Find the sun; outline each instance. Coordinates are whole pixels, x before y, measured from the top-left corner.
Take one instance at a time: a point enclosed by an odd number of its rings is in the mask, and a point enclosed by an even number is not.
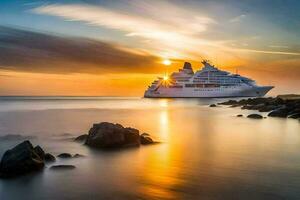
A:
[[[164,76],[163,79],[165,81],[167,81],[169,79],[168,76]]]
[[[169,59],[165,59],[164,61],[163,59],[163,64],[166,65],[171,65],[171,61]]]

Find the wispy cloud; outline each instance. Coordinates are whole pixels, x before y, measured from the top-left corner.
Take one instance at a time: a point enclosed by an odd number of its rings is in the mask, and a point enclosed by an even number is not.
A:
[[[140,5],[146,10],[148,17],[133,14],[124,13],[98,6],[93,6],[81,4],[66,5],[58,4],[49,5],[38,7],[32,10],[35,13],[61,17],[70,21],[80,21],[95,26],[100,26],[125,32],[124,35],[128,37],[139,37],[152,41],[151,46],[155,51],[156,53],[161,54],[169,49],[173,49],[168,52],[177,52],[176,55],[183,55],[183,48],[189,47],[192,48],[196,45],[209,45],[207,44],[216,45],[212,42],[198,38],[194,38],[200,33],[206,31],[209,25],[218,23],[215,20],[206,16],[199,16],[199,14],[176,7],[171,4],[158,6],[164,11],[160,16],[148,16],[154,13],[151,6]],[[138,1],[135,2],[139,5]]]
[[[269,45],[270,48],[285,49],[288,49],[289,47],[290,46],[282,45]]]
[[[293,52],[277,51],[270,51],[262,50],[246,49],[232,49],[232,51],[243,52],[257,53],[270,54],[285,55],[289,55],[300,56],[300,52]]]
[[[288,55],[299,55],[298,52],[267,51],[261,50],[251,49],[249,44],[249,49],[230,47],[227,40],[210,40],[201,35],[212,27],[220,25],[214,18],[205,15],[201,15],[197,12],[183,8],[167,2],[161,2],[156,6],[157,2],[139,1],[134,0],[131,5],[134,5],[137,10],[141,10],[143,13],[137,13],[84,4],[54,4],[46,5],[34,8],[32,12],[39,14],[61,17],[67,21],[78,21],[83,22],[89,25],[102,27],[123,32],[125,37],[135,37],[143,39],[144,43],[144,49],[160,57],[171,57],[183,59],[189,58],[192,59],[198,59],[202,56],[212,56],[219,52],[228,57],[232,56],[230,52],[241,52],[277,54]],[[229,24],[239,22],[247,16],[243,14],[229,20]],[[163,12],[157,12],[158,7]],[[155,6],[151,5],[155,3]]]
[[[245,18],[247,17],[245,16],[247,15],[244,14],[240,15],[229,20],[230,23],[235,23],[240,22]]]

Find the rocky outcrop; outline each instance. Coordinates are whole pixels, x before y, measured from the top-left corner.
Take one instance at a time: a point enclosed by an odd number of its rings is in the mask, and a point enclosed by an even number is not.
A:
[[[26,140],[13,148],[5,152],[2,158],[0,165],[0,176],[3,177],[13,177],[31,172],[36,171],[43,169],[44,165],[44,159],[40,157],[44,151],[38,146],[34,148],[30,141]]]
[[[217,107],[216,104],[210,104],[209,107]]]
[[[52,170],[71,170],[77,168],[73,165],[54,165],[49,168]]]
[[[298,98],[294,98],[295,94],[292,98],[281,98],[284,96],[279,96],[275,98],[270,97],[268,98],[255,98],[243,99],[238,101],[234,100],[230,100],[222,103],[218,103],[221,105],[228,105],[231,107],[240,107],[243,109],[252,110],[256,110],[260,112],[269,112],[268,116],[271,117],[279,117],[284,118],[288,117],[297,119],[300,114],[300,99]]]
[[[87,138],[88,135],[86,134],[82,134],[84,135],[81,135],[75,138],[74,141],[79,142],[85,142]]]
[[[237,117],[243,117],[243,115],[242,114],[238,114]]]
[[[139,145],[141,144],[148,144],[153,143],[153,141],[148,134],[146,136],[145,134],[139,135],[140,131],[134,128],[127,127],[123,127],[123,126],[119,124],[115,124],[107,122],[102,122],[98,124],[94,124],[92,128],[89,131],[85,144],[91,147],[99,148],[103,149],[110,148],[135,147],[141,146]]]
[[[251,114],[247,116],[247,118],[256,119],[263,119],[263,117],[261,115],[257,114]]]
[[[100,148],[114,148],[125,147],[138,146],[140,145],[140,141],[139,130],[130,127],[126,128],[119,124],[115,124],[107,122],[103,122],[98,124],[94,124],[92,128],[89,131],[89,133],[86,141],[86,145],[93,147]]]

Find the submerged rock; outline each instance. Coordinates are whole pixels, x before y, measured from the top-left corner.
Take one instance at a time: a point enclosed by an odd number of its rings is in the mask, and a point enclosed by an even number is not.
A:
[[[145,145],[149,144],[153,144],[154,142],[150,136],[149,134],[145,133],[144,133],[140,135],[140,140],[141,144]]]
[[[86,145],[93,147],[100,148],[115,148],[126,147],[139,146],[140,144],[140,139],[139,130],[132,128],[125,128],[121,125],[119,124],[115,124],[107,122],[102,122],[98,124],[94,124],[92,128],[89,131],[89,133],[86,141]]]
[[[81,135],[75,138],[74,141],[79,142],[85,142],[87,138],[88,135],[86,134],[82,134],[84,135]]]
[[[247,118],[258,119],[263,119],[263,117],[261,115],[257,114],[251,114],[247,116]]]
[[[0,176],[3,177],[13,177],[31,172],[36,171],[43,169],[44,165],[44,159],[39,156],[43,150],[38,146],[34,148],[30,141],[26,140],[18,145],[11,149],[6,151],[3,156],[0,165]]]
[[[85,156],[80,154],[76,154],[72,157],[75,158],[85,157]]]
[[[52,170],[71,170],[77,168],[73,165],[54,165],[49,168]]]
[[[72,158],[72,155],[68,153],[62,153],[60,154],[56,157],[63,158]]]
[[[238,114],[237,117],[243,117],[243,115],[242,114]]]
[[[52,154],[48,153],[46,153],[44,158],[45,162],[55,162],[56,160],[56,159]]]

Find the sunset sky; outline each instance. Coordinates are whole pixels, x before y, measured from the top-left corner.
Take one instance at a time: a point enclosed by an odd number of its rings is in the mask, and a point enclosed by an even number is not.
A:
[[[0,95],[85,95],[142,96],[145,89],[157,76],[161,76],[167,69],[162,63],[164,59],[169,59],[173,62],[167,71],[178,70],[184,61],[190,61],[195,69],[201,68],[201,59],[208,59],[221,69],[239,73],[257,80],[258,84],[274,85],[275,89],[269,94],[290,93],[300,93],[300,0],[294,0],[139,0],[117,0],[43,1],[1,0],[0,5]]]

